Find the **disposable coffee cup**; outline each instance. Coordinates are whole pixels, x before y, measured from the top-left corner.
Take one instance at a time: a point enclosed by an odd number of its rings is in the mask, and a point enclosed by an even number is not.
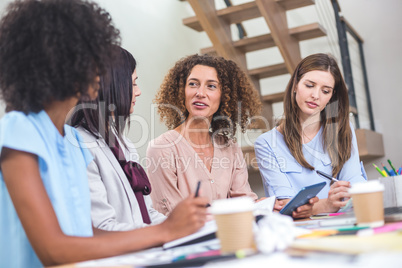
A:
[[[253,224],[255,219],[253,214],[254,204],[253,200],[248,197],[238,197],[236,198],[222,199],[214,201],[210,209],[211,214],[213,214],[217,225],[217,236],[221,245],[221,253],[234,253],[240,250],[255,250],[255,245],[253,231]]]
[[[383,199],[384,185],[377,180],[371,181],[353,184],[349,191],[351,195],[357,224],[358,226],[371,227],[379,227],[384,225],[384,212]]]

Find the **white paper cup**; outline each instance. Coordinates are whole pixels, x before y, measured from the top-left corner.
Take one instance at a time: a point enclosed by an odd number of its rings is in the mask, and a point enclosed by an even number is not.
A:
[[[239,250],[248,249],[255,249],[255,245],[253,231],[253,223],[255,219],[253,214],[254,204],[253,200],[248,197],[238,197],[236,198],[231,198],[227,199],[215,200],[212,204],[210,211],[214,216],[217,226],[217,236],[220,241],[222,253],[234,253]]]
[[[377,180],[376,180],[366,182],[353,184],[349,191],[351,195],[353,201],[353,205],[356,218],[357,225],[359,226],[378,227],[384,225],[384,212],[383,199],[384,185]]]

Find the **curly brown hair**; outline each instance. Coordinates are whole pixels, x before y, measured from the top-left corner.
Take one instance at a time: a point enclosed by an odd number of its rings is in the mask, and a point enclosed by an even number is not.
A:
[[[113,26],[109,13],[94,3],[82,0],[25,0],[12,2],[8,7],[0,23],[0,96],[5,100],[7,111],[16,110],[26,113],[43,111],[44,107],[54,101],[61,101],[73,96],[86,95],[88,91],[88,87],[95,82],[95,77],[105,71],[106,66],[113,56],[112,50],[115,45],[120,43],[119,31]]]
[[[219,57],[208,55],[202,55],[194,54],[181,59],[171,68],[166,76],[154,101],[158,106],[158,111],[161,119],[169,129],[173,129],[177,127],[185,121],[189,114],[185,106],[185,89],[186,81],[194,66],[201,65],[215,68],[221,88],[221,102],[218,110],[213,116],[211,124],[212,133],[216,133],[222,136],[227,144],[228,140],[234,138],[238,124],[244,133],[250,123],[250,119],[260,113],[261,105],[260,97],[258,93],[251,84],[247,76],[234,61]]]

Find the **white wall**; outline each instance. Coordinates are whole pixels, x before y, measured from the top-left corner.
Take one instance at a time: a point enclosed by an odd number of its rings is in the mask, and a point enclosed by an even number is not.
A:
[[[154,0],[141,1],[123,0],[95,0],[104,8],[109,11],[116,26],[121,32],[122,46],[132,53],[138,62],[137,73],[139,78],[138,83],[142,93],[136,104],[134,114],[131,118],[131,128],[128,136],[135,143],[141,157],[145,157],[146,150],[149,140],[156,137],[166,131],[166,127],[159,121],[159,117],[151,104],[164,76],[178,59],[187,55],[198,53],[200,48],[212,45],[205,33],[198,33],[182,25],[182,19],[193,14],[188,4],[178,1]]]
[[[188,3],[175,0],[168,1],[164,0],[96,0],[99,4],[110,12],[116,26],[121,30],[122,38],[122,45],[133,54],[138,61],[139,84],[142,91],[142,95],[136,105],[129,137],[137,143],[140,156],[144,158],[147,143],[150,139],[163,133],[166,129],[159,121],[159,117],[153,114],[151,103],[165,74],[175,61],[184,56],[199,52],[200,48],[210,46],[210,42],[205,33],[198,33],[182,25],[182,18],[194,15]],[[402,22],[400,16],[402,12],[402,0],[339,0],[343,14],[365,41],[364,46],[370,88],[377,131],[382,133],[384,138],[386,158],[373,161],[378,164],[390,158],[396,166],[402,166],[402,93],[399,76],[402,72],[402,59],[399,47],[402,42]],[[333,52],[328,50],[322,38],[313,43],[303,42],[302,47],[302,55],[318,52]],[[290,20],[289,24],[296,25],[296,22],[304,21],[303,13],[313,13],[311,9],[305,8]],[[372,161],[365,164],[369,178],[377,178],[378,174],[371,165]],[[257,176],[253,176],[252,187],[259,195],[263,193],[260,188],[261,184]],[[10,0],[0,0],[0,9],[3,10],[5,5]],[[257,61],[249,64],[260,65],[266,65]],[[271,54],[263,58],[276,59]],[[256,27],[250,22],[252,30]],[[243,1],[232,1],[236,4]],[[257,54],[254,58],[262,58]],[[328,0],[315,0],[319,2]],[[0,108],[0,116],[3,109]],[[152,132],[147,132],[147,128]]]
[[[374,163],[380,165],[382,161],[385,165],[388,158],[399,168],[402,164],[402,90],[400,77],[402,73],[402,56],[400,49],[402,41],[402,1],[398,0],[338,0],[343,14],[364,40],[364,51],[375,123],[376,131],[382,133],[384,141],[385,151],[385,157],[381,159],[376,159],[372,161],[366,161],[365,166],[370,180],[380,176],[371,164]]]

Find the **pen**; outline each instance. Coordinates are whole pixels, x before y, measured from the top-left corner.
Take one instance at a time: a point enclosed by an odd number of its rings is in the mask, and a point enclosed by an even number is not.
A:
[[[316,173],[334,182],[340,181],[339,180],[321,171],[317,170],[316,169]]]
[[[199,193],[199,192],[201,181],[199,181],[198,180],[196,189],[195,193],[195,197],[198,197]]]
[[[373,165],[376,169],[381,175],[381,176],[385,177],[382,171],[378,166],[373,163]]]
[[[392,169],[395,173],[396,176],[397,174],[397,172],[392,163],[389,158],[388,160],[387,160]]]

